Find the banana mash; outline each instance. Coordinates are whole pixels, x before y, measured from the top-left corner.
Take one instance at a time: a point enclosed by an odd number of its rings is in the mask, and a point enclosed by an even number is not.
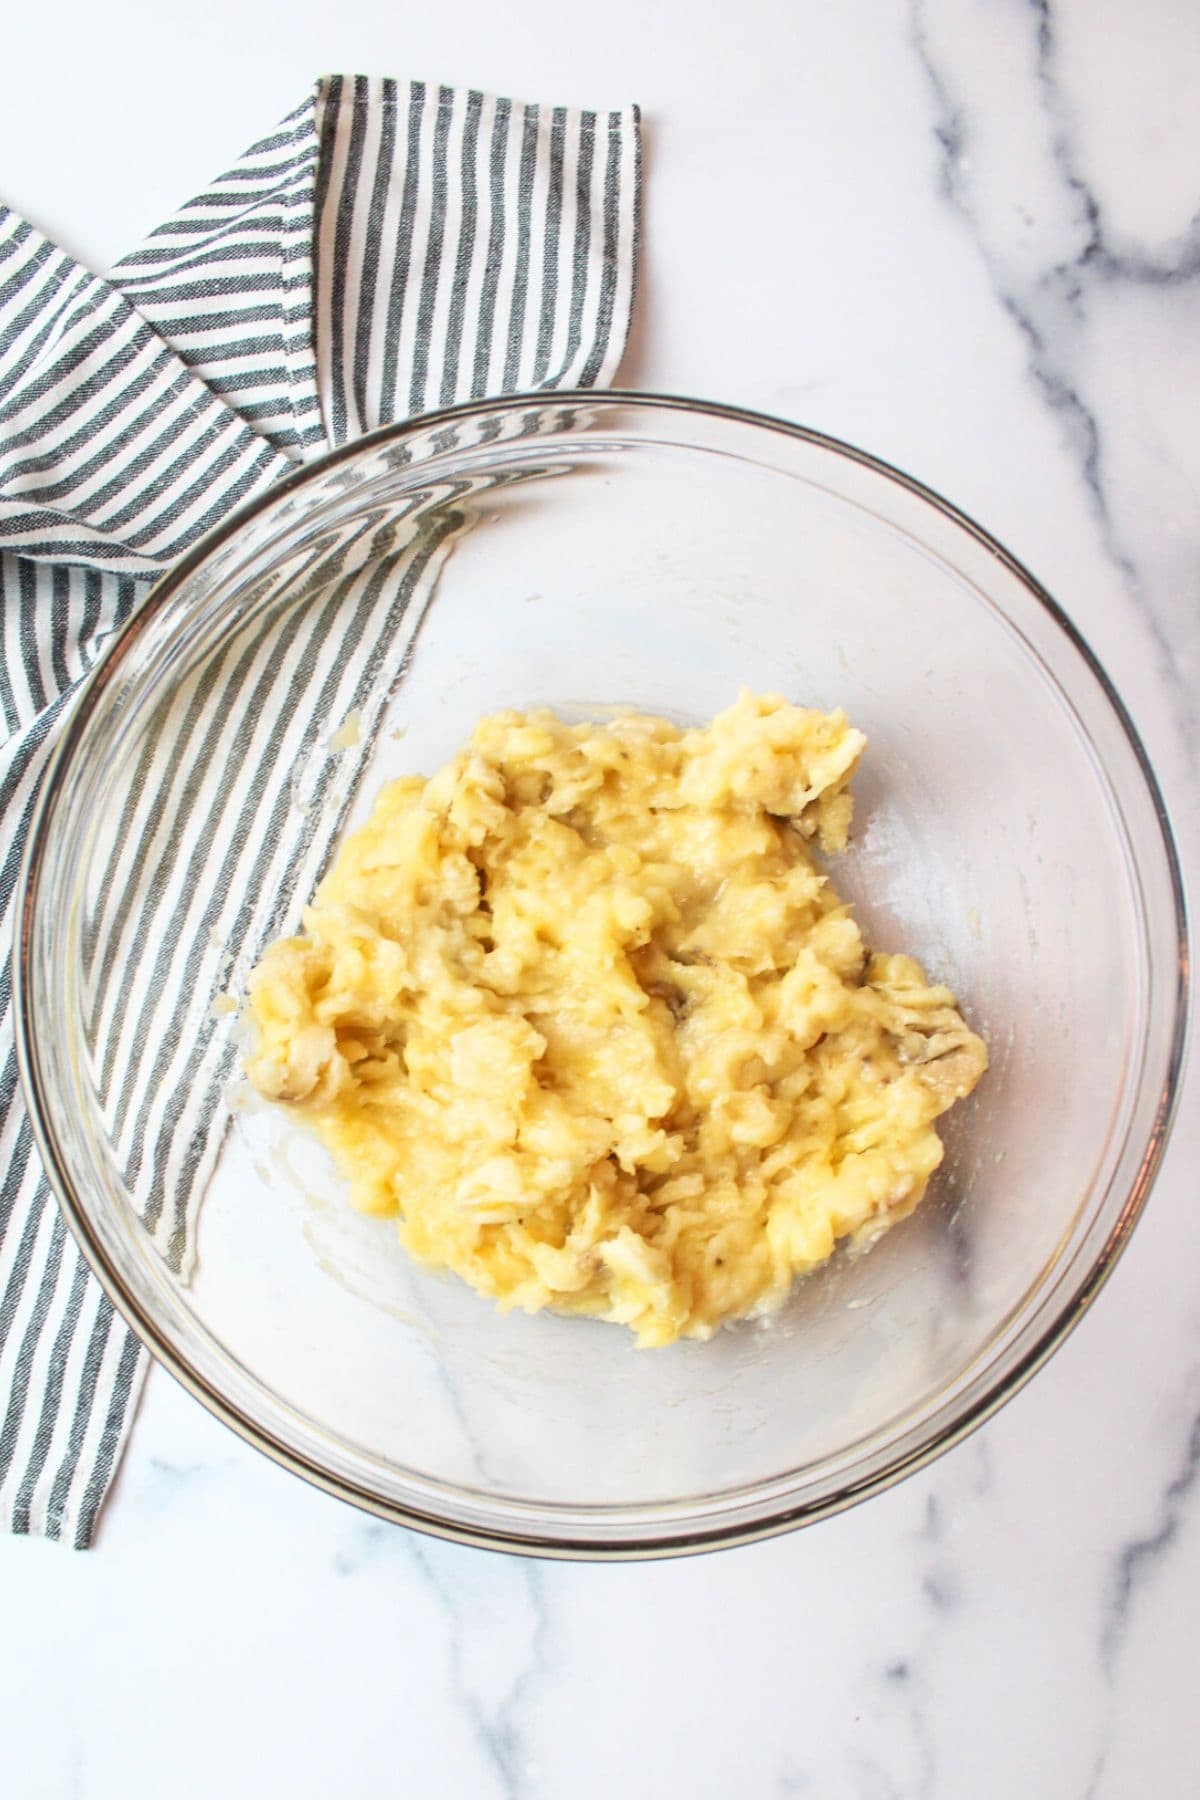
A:
[[[367,823],[348,838],[303,917],[304,934],[273,945],[251,977],[251,1083],[315,1126],[363,1211],[395,1218],[404,1246],[423,1262],[449,1268],[504,1308],[553,1309],[624,1323],[646,1347],[709,1336],[720,1323],[777,1308],[796,1276],[827,1259],[840,1239],[868,1239],[915,1208],[943,1154],[934,1120],[979,1081],[987,1056],[948,992],[906,955],[867,954],[857,926],[812,854],[844,849],[852,808],[847,786],[866,741],[844,718],[745,693],[706,728],[683,731],[652,716],[570,727],[547,711],[484,718],[464,750],[433,779],[405,778],[385,786]]]

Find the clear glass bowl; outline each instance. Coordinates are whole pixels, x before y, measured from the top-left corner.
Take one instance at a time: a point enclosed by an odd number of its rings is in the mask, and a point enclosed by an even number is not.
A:
[[[73,1228],[110,1295],[158,1357],[215,1413],[286,1466],[376,1513],[455,1538],[543,1554],[622,1558],[745,1540],[819,1517],[883,1487],[961,1437],[1034,1372],[1097,1292],[1146,1201],[1176,1096],[1185,1020],[1185,929],[1178,868],[1157,788],[1131,725],[1095,659],[1047,595],[987,534],[927,490],[855,449],[775,421],[697,402],[594,395],[485,404],[374,435],[301,472],[218,531],[162,582],[112,646],[73,712],[46,784],[26,855],[19,983],[23,1071],[40,1148]],[[388,1223],[350,1214],[316,1144],[237,1093],[238,983],[266,940],[294,922],[333,840],[388,775],[437,768],[488,709],[544,703],[578,717],[623,704],[699,722],[731,701],[739,684],[846,711],[869,735],[852,845],[836,870],[875,947],[910,949],[953,988],[991,1045],[991,1072],[946,1123],[947,1158],[922,1207],[863,1256],[842,1256],[801,1284],[779,1318],[643,1354],[620,1328],[547,1316],[502,1318],[460,1283],[409,1264]],[[256,758],[267,743],[274,775],[256,792]]]

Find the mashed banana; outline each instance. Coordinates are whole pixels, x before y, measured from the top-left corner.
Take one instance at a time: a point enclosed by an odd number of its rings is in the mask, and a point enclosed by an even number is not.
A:
[[[553,1308],[628,1324],[642,1346],[709,1336],[719,1323],[779,1306],[795,1276],[828,1259],[839,1239],[871,1236],[915,1207],[943,1153],[933,1121],[981,1078],[987,1055],[945,987],[932,985],[907,955],[866,955],[859,931],[810,851],[844,849],[852,804],[846,789],[866,742],[844,719],[746,693],[707,728],[682,732],[661,719],[630,715],[607,725],[568,726],[546,711],[484,718],[464,751],[432,779],[406,778],[385,786],[367,823],[348,839],[304,915],[304,935],[274,944],[250,979],[255,1042],[247,1073],[261,1094],[289,1104],[318,1130],[363,1211],[396,1218],[403,1243],[421,1261],[450,1268],[504,1308]]]

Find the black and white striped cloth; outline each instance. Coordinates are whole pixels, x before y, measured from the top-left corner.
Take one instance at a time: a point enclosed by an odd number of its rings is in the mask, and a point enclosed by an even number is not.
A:
[[[0,928],[10,941],[16,872],[39,782],[72,691],[152,580],[229,511],[302,461],[378,425],[467,399],[513,391],[584,387],[611,382],[626,341],[634,293],[641,180],[637,109],[601,113],[539,106],[416,82],[334,77],[103,280],[87,272],[12,211],[0,210]],[[37,1165],[17,1078],[10,1011],[11,954],[0,961],[0,1520],[11,1529],[88,1545],[129,1424],[146,1357],[82,1263]],[[148,1214],[166,1220],[165,1253],[185,1262],[187,1223],[219,1147],[224,1115],[205,1085],[168,1068],[167,1088],[208,1100],[113,1122],[139,1171]],[[368,543],[340,595],[339,630],[352,637],[360,608],[390,607],[399,622],[414,571],[394,576]],[[311,879],[325,846],[282,833],[271,841],[292,886]],[[223,938],[199,908],[176,951],[200,959]],[[130,818],[111,854],[145,853],[153,820]],[[280,768],[305,751],[299,706],[294,731],[271,746]],[[344,695],[346,708],[371,704],[377,672],[365,667]],[[121,1030],[97,1012],[97,1044],[120,1062]],[[188,730],[208,729],[200,699]],[[262,795],[241,819],[263,820]]]

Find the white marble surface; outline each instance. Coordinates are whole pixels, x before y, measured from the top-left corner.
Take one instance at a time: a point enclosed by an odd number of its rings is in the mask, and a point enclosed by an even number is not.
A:
[[[460,1800],[804,1794],[850,1800],[1179,1797],[1200,1793],[1192,1702],[1200,1591],[1200,1216],[1194,1199],[1199,1081],[1194,1074],[1164,1173],[1126,1258],[1093,1312],[1033,1386],[972,1440],[922,1475],[843,1518],[765,1546],[669,1565],[603,1568],[538,1565],[445,1546],[372,1523],[258,1459],[156,1371],[97,1548],[85,1556],[30,1540],[0,1541],[2,1790],[17,1799],[406,1794]],[[725,397],[793,416],[868,446],[941,488],[1008,542],[1073,614],[1121,684],[1159,765],[1191,871],[1197,855],[1200,291],[1200,11],[1191,0],[743,0],[611,0],[602,8],[475,0],[421,12],[372,0],[214,0],[189,8],[55,0],[6,17],[0,177],[9,199],[98,266],[117,255],[332,68],[445,78],[553,100],[641,100],[648,118],[644,290],[625,378],[632,385]]]

